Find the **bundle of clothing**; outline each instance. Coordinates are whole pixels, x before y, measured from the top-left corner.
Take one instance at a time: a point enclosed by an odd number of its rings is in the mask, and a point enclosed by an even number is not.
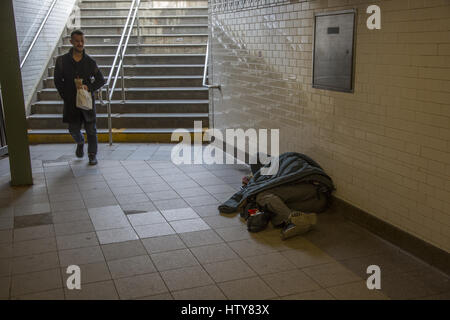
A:
[[[263,175],[261,169],[270,167],[270,163],[263,165],[259,163],[251,166],[253,176],[246,178],[241,190],[236,193],[221,205],[218,208],[221,213],[239,213],[246,220],[249,231],[256,232],[264,229],[270,221],[274,227],[282,228],[281,235],[283,239],[309,231],[316,223],[316,214],[325,211],[331,203],[331,195],[335,188],[332,180],[318,163],[304,154],[292,152],[282,153],[278,158],[278,171],[271,175]]]

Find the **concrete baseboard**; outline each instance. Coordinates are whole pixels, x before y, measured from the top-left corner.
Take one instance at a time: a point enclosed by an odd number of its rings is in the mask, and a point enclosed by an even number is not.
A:
[[[366,212],[338,198],[333,197],[333,206],[335,210],[347,219],[355,223],[404,250],[443,272],[448,275],[450,275],[450,253],[447,252],[424,241]]]

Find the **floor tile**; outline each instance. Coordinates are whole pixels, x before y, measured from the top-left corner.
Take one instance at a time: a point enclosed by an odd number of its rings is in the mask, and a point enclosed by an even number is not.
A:
[[[361,281],[361,278],[340,264],[336,262],[337,263],[332,263],[315,266],[307,267],[302,269],[306,274],[314,280],[320,285],[325,288],[353,282]]]
[[[139,213],[152,212],[157,210],[153,203],[150,201],[146,202],[144,202],[129,204],[121,204],[121,207],[125,214],[134,214]]]
[[[44,214],[39,214],[23,216],[18,216],[14,217],[14,228],[16,229],[20,228],[51,224],[53,223],[52,216],[49,212]]]
[[[169,293],[162,293],[164,294],[160,294],[143,297],[137,298],[137,300],[174,300],[171,294]]]
[[[30,240],[45,238],[53,237],[55,235],[53,227],[53,225],[44,225],[40,226],[36,226],[24,228],[16,229],[14,229],[14,242]]]
[[[127,216],[132,226],[137,226],[153,224],[162,223],[166,222],[166,221],[162,215],[157,211],[151,211],[153,212],[149,212],[134,214],[128,214]]]
[[[59,289],[54,289],[46,291],[40,292],[21,295],[13,298],[11,299],[24,300],[63,300],[65,299],[64,290],[63,288],[57,288]]]
[[[173,221],[187,219],[189,219],[200,218],[192,208],[179,208],[181,209],[162,210],[161,213],[167,221]]]
[[[107,197],[95,198],[85,199],[84,201],[86,205],[86,208],[97,208],[101,207],[118,205],[118,202],[115,197],[111,196],[112,197]]]
[[[55,231],[56,236],[71,235],[71,234],[84,233],[94,231],[94,227],[90,219],[86,220],[82,220],[62,223],[56,224],[54,225]]]
[[[75,209],[77,210],[73,210],[54,212],[52,214],[52,219],[54,224],[58,224],[65,223],[74,222],[84,220],[90,220],[90,218],[88,214],[86,209]]]
[[[219,215],[219,211],[218,210],[217,205],[207,205],[205,206],[193,206],[194,211],[201,217],[215,216]]]
[[[115,287],[113,281],[109,280],[110,281],[105,281],[86,284],[82,285],[80,290],[75,289],[71,290],[65,288],[65,294],[67,300],[118,300],[119,298]]]
[[[170,222],[170,224],[177,233],[192,232],[196,231],[207,230],[211,228],[200,218],[197,218],[193,219],[179,220]]]
[[[145,238],[146,238],[162,236],[166,235],[175,234],[175,232],[171,226],[167,223],[159,223],[161,224],[156,224],[140,226],[136,226],[135,229],[140,239]]]
[[[256,238],[257,239],[249,239],[229,242],[228,244],[239,256],[244,257],[249,257],[276,252],[277,251],[266,243]],[[217,231],[223,229],[216,229],[216,232],[220,233]]]
[[[244,261],[251,266],[252,269],[261,275],[295,269],[296,267],[279,253],[270,253],[262,255],[244,258]]]
[[[273,298],[277,297],[276,293],[269,287],[259,278],[255,277],[255,278],[242,279],[225,282],[218,284],[221,289],[229,299],[238,300],[261,300]]]
[[[217,214],[216,216],[212,216],[204,217],[203,220],[212,228],[223,228],[237,226],[242,226],[243,224],[237,216],[233,215],[221,215]]]
[[[196,300],[194,301],[201,300],[226,300],[225,296],[217,286],[213,285],[208,286],[195,288],[178,291],[173,292],[172,294],[175,300]]]
[[[103,253],[107,261],[132,257],[136,256],[145,255],[146,251],[143,245],[140,240],[133,240],[131,241],[122,242],[116,243],[107,244],[101,246]]]
[[[240,259],[236,259],[234,260],[229,260],[220,262],[204,264],[203,266],[210,276],[217,282],[221,282],[239,279],[253,277],[257,275],[249,266]]]
[[[53,237],[49,238],[45,238],[16,242],[14,242],[13,249],[13,256],[16,257],[36,254],[48,252],[55,251],[57,250],[56,239]]]
[[[319,285],[300,270],[290,270],[288,271],[279,272],[271,274],[263,275],[262,278],[279,296],[284,296],[302,292],[307,291],[312,291],[322,289]]]
[[[8,299],[9,297],[10,292],[11,278],[9,277],[0,277],[0,299]]]
[[[125,215],[122,210],[119,206],[105,206],[107,207],[92,208],[88,209],[89,214],[91,218],[93,224],[96,231],[122,228],[131,227],[131,226]]]
[[[385,300],[390,299],[380,291],[382,290],[373,289],[375,290],[369,290],[365,281],[360,281],[362,282],[358,282],[340,285],[326,289],[337,299],[340,300]]]
[[[201,230],[203,231],[199,231],[183,233],[179,234],[179,235],[184,242],[189,247],[194,247],[215,244],[221,243],[224,241],[212,230]]]
[[[204,196],[186,197],[182,198],[191,206],[197,206],[214,205],[218,205],[220,204],[218,200],[212,196],[210,195],[202,195]]]
[[[163,281],[158,273],[152,273],[150,274],[140,275],[126,278],[116,279],[115,282],[119,295],[121,299],[133,299],[148,296],[164,293],[168,291]]]
[[[28,215],[39,214],[48,213],[51,211],[49,202],[44,202],[40,203],[34,203],[26,205],[18,206],[14,207],[14,216],[19,216]],[[53,211],[53,207],[52,205],[52,209]]]
[[[426,284],[416,279],[409,274],[397,273],[389,274],[385,275],[381,274],[381,289],[383,293],[387,296],[392,299],[414,299],[429,296],[436,294],[433,287]]]
[[[66,201],[52,202],[51,205],[51,211],[63,211],[68,210],[81,209],[85,208],[85,202],[82,200],[72,200],[70,201]]]
[[[335,261],[332,257],[328,256],[325,252],[314,246],[312,246],[307,248],[283,251],[280,253],[286,258],[300,268],[322,264],[331,263]]]
[[[173,209],[184,208],[188,207],[188,205],[184,200],[180,199],[172,199],[170,200],[159,200],[153,201],[154,205],[161,211],[162,210],[168,210]]]
[[[138,236],[132,227],[128,227],[126,228],[111,229],[105,230],[97,231],[97,236],[100,244],[104,245],[105,244],[113,243],[122,242],[133,240],[137,240],[139,238]]]
[[[146,274],[156,272],[156,269],[148,255],[143,255],[124,259],[114,260],[108,262],[109,269],[113,278],[114,279],[133,276],[142,274]]]
[[[91,232],[87,233],[82,233],[70,235],[61,236],[57,236],[56,241],[57,241],[58,249],[61,250],[86,247],[97,246],[99,245],[99,243],[95,232]]]
[[[58,267],[59,263],[58,256],[57,252],[47,252],[49,253],[44,253],[29,255],[30,256],[17,257],[12,260],[12,274],[17,274],[33,272],[45,270],[54,268]]]
[[[147,196],[153,201],[161,200],[176,199],[181,199],[180,197],[175,191],[171,190],[166,190],[164,191],[156,191],[147,193]]]
[[[190,188],[187,188],[177,189],[177,193],[182,197],[189,197],[200,196],[209,195],[207,191],[201,187],[194,187]]]
[[[222,261],[234,259],[237,259],[238,257],[227,245],[223,243],[224,244],[217,244],[191,248],[191,250],[196,257],[202,264]]]
[[[107,265],[105,262],[96,262],[87,264],[79,265],[80,269],[81,279],[81,285],[89,283],[103,281],[111,279],[111,275]],[[74,273],[72,272],[67,273],[67,267],[62,267],[61,271],[63,279],[63,283],[66,287],[68,277]]]
[[[46,291],[52,289],[61,288],[62,286],[61,274],[59,268],[54,268],[54,269],[17,275],[13,276],[11,282],[11,297],[19,296],[25,294],[36,292]]]
[[[10,230],[1,230],[0,233],[0,243],[11,243],[13,238],[13,231],[12,229]]]
[[[95,246],[93,247],[81,248],[59,251],[60,266],[65,267],[71,265],[80,265],[93,263],[98,262],[104,262],[104,257],[101,250],[99,246]]]
[[[186,247],[183,242],[178,235],[169,235],[165,236],[157,237],[142,239],[142,242],[149,254],[154,253],[163,252],[180,249],[184,249]]]
[[[213,281],[203,269],[199,266],[191,267],[161,272],[161,275],[170,291],[174,291],[204,286],[208,285],[213,284]]]
[[[335,300],[335,299],[329,292],[324,289],[320,289],[320,290],[305,292],[286,296],[281,298],[281,300]]]
[[[156,267],[159,271],[163,271],[173,269],[193,266],[198,265],[197,261],[190,251],[187,249],[180,249],[182,250],[177,250],[160,253],[151,254],[150,256]]]
[[[228,242],[233,241],[243,240],[250,239],[252,238],[252,234],[248,231],[246,225],[240,225],[242,226],[238,226],[223,228],[219,228],[215,229],[215,230],[220,237],[224,240]]]

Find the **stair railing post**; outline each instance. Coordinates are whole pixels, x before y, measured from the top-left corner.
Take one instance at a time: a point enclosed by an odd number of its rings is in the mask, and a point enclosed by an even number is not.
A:
[[[121,61],[121,77],[122,93],[122,103],[125,103],[125,92],[124,85],[125,87],[124,78],[124,74],[123,61]]]
[[[107,99],[107,103],[108,121],[109,141],[109,145],[112,146],[112,127],[111,110],[111,106],[110,89],[108,84],[106,87]]]

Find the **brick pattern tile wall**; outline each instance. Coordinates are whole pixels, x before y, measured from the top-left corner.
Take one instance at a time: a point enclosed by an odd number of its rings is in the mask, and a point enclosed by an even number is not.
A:
[[[333,178],[337,186],[336,196],[438,247],[450,252],[450,0],[336,0],[290,1],[289,5],[266,0],[267,5],[252,9],[220,10],[210,0],[211,30],[211,52],[210,83],[220,83],[223,91],[213,90],[215,128],[280,128],[280,152],[295,151],[309,155],[319,162]],[[316,12],[343,10],[357,8],[355,93],[342,93],[312,88],[313,19]],[[366,9],[371,3],[381,7],[381,30],[368,30]]]
[[[35,90],[40,81],[42,75],[46,70],[47,64],[68,19],[76,0],[57,0],[56,4],[26,62],[22,69],[22,77],[25,105],[29,106]],[[22,60],[32,41],[53,0],[14,0],[14,9],[19,49],[19,54]]]

